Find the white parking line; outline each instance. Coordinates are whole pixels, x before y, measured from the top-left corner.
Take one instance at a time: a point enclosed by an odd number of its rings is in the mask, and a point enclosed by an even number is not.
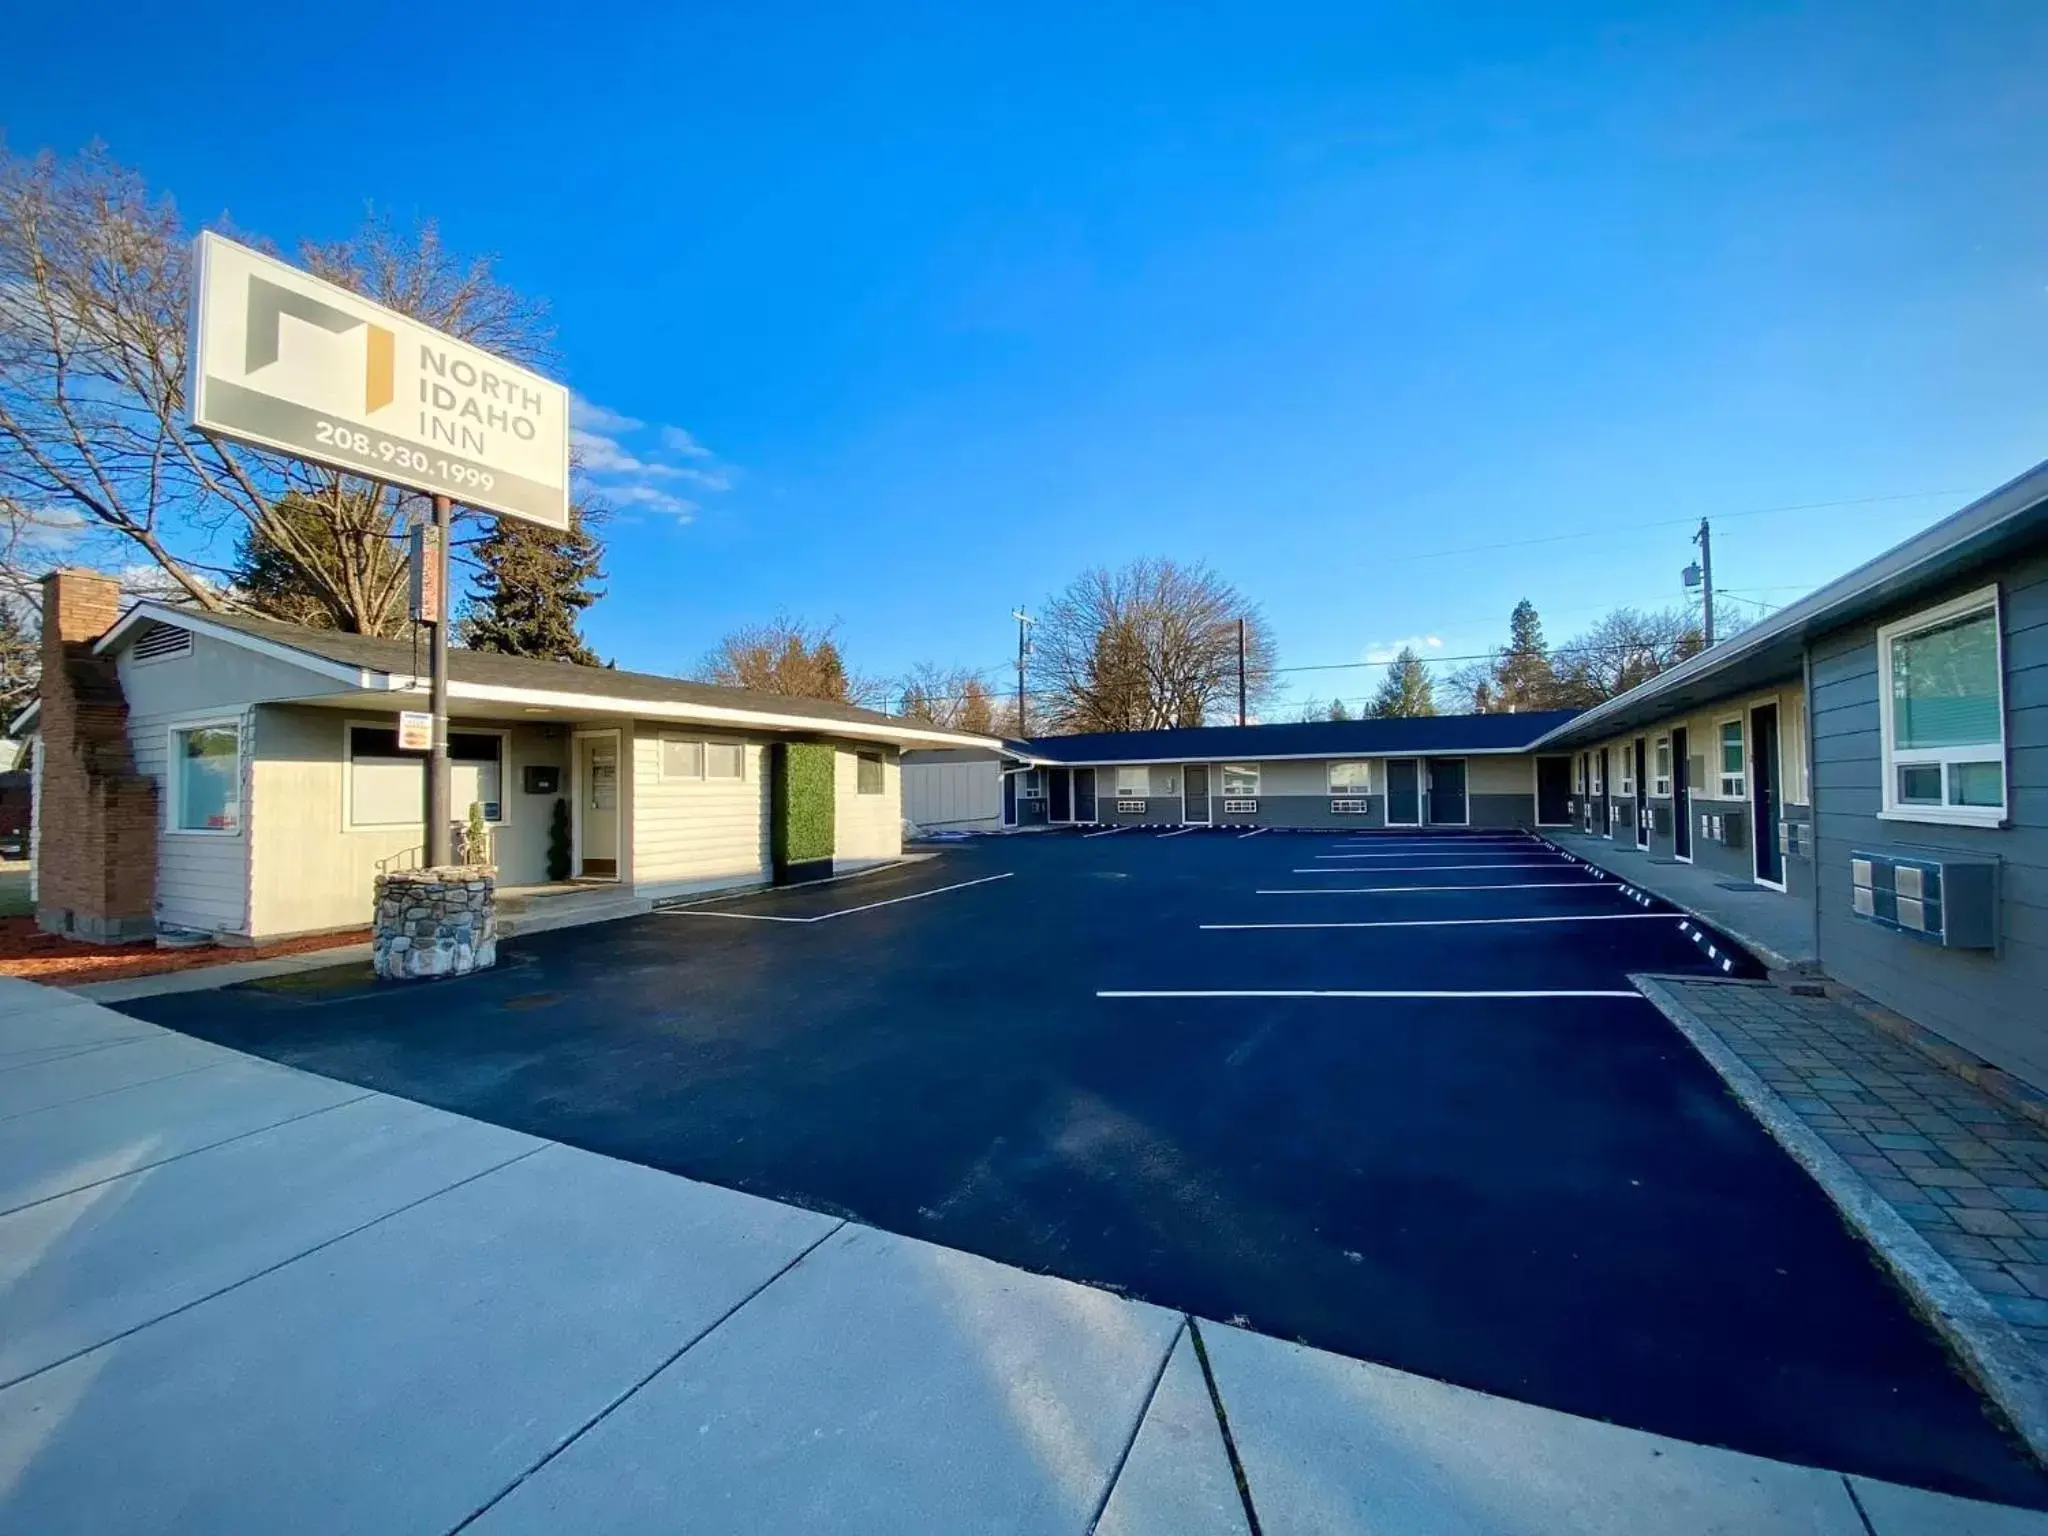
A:
[[[1178,830],[1161,834],[1159,841],[1184,835],[1195,829],[1191,827],[1184,827]]]
[[[999,874],[811,916],[791,916],[743,913],[693,908],[675,909],[661,913],[670,916],[687,916],[796,924],[810,924],[994,882],[1011,877],[1012,871]]]
[[[1379,861],[1424,856],[1429,851],[1417,849],[1401,852],[1363,854],[1353,853],[1328,853],[1313,855],[1316,859],[1326,861]],[[1495,857],[1525,852],[1553,860],[1572,862],[1561,854],[1543,853],[1534,848],[1527,849],[1507,847],[1470,850],[1473,854],[1484,857]],[[1449,856],[1455,850],[1438,850]]]
[[[1269,830],[1269,828],[1263,827],[1259,827],[1252,830],[1241,833],[1238,840],[1257,836]]]
[[[1372,894],[1429,891],[1464,891],[1550,889],[1564,888],[1579,889],[1617,889],[1612,886],[1589,880],[1565,882],[1547,882],[1359,887],[1284,888],[1255,890],[1254,894],[1263,896],[1294,895]]]
[[[1166,990],[1098,990],[1095,995],[1103,999],[1360,999],[1372,1000],[1439,999],[1449,1000],[1484,999],[1602,998],[1642,1000],[1641,994],[1633,990],[1574,989],[1542,990],[1386,990],[1308,989],[1237,989],[1215,990],[1170,989]]]
[[[1682,913],[1630,913],[1583,914],[1467,919],[1432,919],[1414,920],[1205,923],[1198,926],[1204,931],[1281,930],[1300,929],[1358,929],[1537,924],[1629,920],[1683,921]]]
[[[1359,876],[1375,874],[1466,870],[1519,869],[1545,869],[1561,873],[1561,866],[1556,862],[1521,861],[1513,862],[1392,865],[1366,869],[1343,867],[1309,867],[1292,869],[1290,873],[1322,875]]]
[[[1084,839],[1089,838],[1103,837],[1117,834],[1128,829],[1122,826],[1116,826],[1082,834]]]

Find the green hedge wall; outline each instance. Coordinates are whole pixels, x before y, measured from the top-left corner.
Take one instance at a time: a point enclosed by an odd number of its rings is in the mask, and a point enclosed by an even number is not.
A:
[[[772,851],[777,879],[800,878],[815,872],[821,862],[828,872],[835,848],[835,749],[827,743],[778,743],[773,755],[772,810]]]

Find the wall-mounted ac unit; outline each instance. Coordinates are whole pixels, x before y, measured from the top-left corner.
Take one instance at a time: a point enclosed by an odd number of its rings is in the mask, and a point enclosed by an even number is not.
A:
[[[1852,909],[1855,916],[1869,923],[1945,947],[1983,950],[1996,948],[1998,929],[1997,863],[1990,860],[1916,856],[1874,852],[1851,853]]]
[[[1127,800],[1121,799],[1115,802],[1116,811],[1120,814],[1143,814],[1146,809],[1146,800]]]
[[[1333,814],[1367,814],[1370,808],[1369,800],[1358,798],[1333,798],[1330,802],[1330,809]]]
[[[1241,799],[1225,799],[1222,803],[1222,812],[1227,815],[1234,814],[1256,814],[1258,807],[1257,799]]]
[[[1788,856],[1811,859],[1814,855],[1812,825],[1806,821],[1781,821],[1779,828],[1779,843],[1782,852]]]

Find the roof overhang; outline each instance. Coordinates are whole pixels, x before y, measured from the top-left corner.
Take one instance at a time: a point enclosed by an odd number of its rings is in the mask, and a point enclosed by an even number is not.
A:
[[[1553,729],[1534,744],[1540,751],[1585,745],[1734,696],[1802,676],[1806,648],[1821,635],[1872,618],[1905,599],[1956,578],[1988,560],[2048,536],[2048,463],[2044,463],[1746,630]]]
[[[1350,761],[1408,759],[1413,760],[1525,755],[1534,749],[1531,745],[1499,747],[1391,751],[1382,750],[1327,751],[1308,753],[1258,753],[1187,755],[1136,754],[1119,757],[1075,759],[1053,757],[1011,745],[1005,748],[1004,757],[1016,760],[1015,767],[1110,767],[1136,765],[1175,766],[1232,763],[1261,763],[1295,761]]]
[[[524,711],[631,718],[741,729],[757,729],[893,744],[1002,751],[1004,744],[999,738],[969,735],[910,722],[861,721],[693,702],[608,695],[602,692],[520,688],[450,679],[449,701],[500,706]],[[94,650],[103,653],[117,648],[130,633],[148,622],[173,624],[312,673],[362,695],[382,696],[386,708],[404,707],[427,695],[429,678],[415,673],[390,673],[344,664],[207,618],[193,610],[145,601],[138,604],[95,643]],[[331,695],[317,702],[339,702]]]

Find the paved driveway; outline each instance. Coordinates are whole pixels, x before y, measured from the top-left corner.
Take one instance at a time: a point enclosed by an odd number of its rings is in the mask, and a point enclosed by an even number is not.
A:
[[[1217,834],[1016,837],[959,847],[940,860],[834,886],[754,897],[508,944],[498,972],[454,984],[379,990],[354,970],[124,1004],[129,1011],[257,1054],[564,1142],[780,1199],[1465,1386],[1696,1441],[1987,1497],[2046,1504],[2042,1481],[1827,1204],[1625,978],[1633,970],[1721,971],[1669,916],[1525,840]]]

